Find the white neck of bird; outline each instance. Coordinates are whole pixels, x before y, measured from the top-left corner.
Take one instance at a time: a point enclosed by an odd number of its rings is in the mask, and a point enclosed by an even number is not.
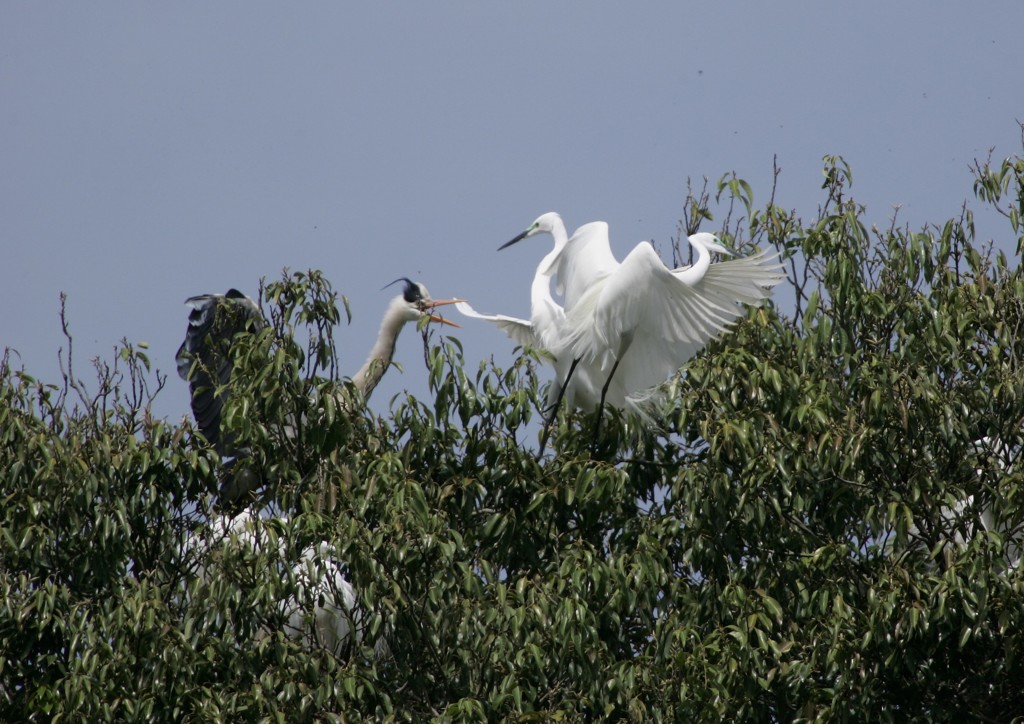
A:
[[[697,253],[697,258],[689,268],[679,272],[674,272],[674,276],[685,283],[690,284],[694,284],[698,282],[703,278],[709,267],[711,262],[710,252],[706,247],[701,244],[695,244],[691,242],[691,248],[695,249]]]
[[[393,358],[396,340],[404,325],[413,319],[408,307],[400,296],[393,300],[386,313],[381,325],[377,339],[365,363],[352,378],[353,383],[362,392],[364,399],[368,398],[387,370]]]

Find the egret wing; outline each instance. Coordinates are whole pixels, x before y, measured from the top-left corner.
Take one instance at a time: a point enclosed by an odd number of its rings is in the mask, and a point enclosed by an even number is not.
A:
[[[576,305],[593,285],[614,272],[619,265],[610,248],[608,224],[602,220],[585,224],[577,229],[569,239],[558,261],[556,292],[563,295],[567,312]]]
[[[761,251],[750,256],[725,260],[710,265],[703,277],[690,285],[707,296],[722,300],[732,300],[734,304],[758,304],[770,295],[770,289],[786,277],[778,258],[778,254],[767,251]],[[670,272],[678,279],[684,277],[688,269],[682,268]]]
[[[536,334],[530,321],[503,315],[488,315],[477,312],[472,306],[465,302],[457,302],[454,307],[465,316],[490,322],[494,324],[518,344],[524,346],[542,347]]]
[[[666,267],[648,242],[641,242],[626,258],[618,269],[582,299],[580,312],[570,314],[569,326],[572,330],[574,356],[595,361],[609,372],[616,359],[620,361],[614,377],[621,375],[627,394],[633,395],[664,381],[744,313],[744,304],[756,304],[768,296],[771,287],[781,279],[773,258],[762,254],[710,265],[700,278],[682,276]]]

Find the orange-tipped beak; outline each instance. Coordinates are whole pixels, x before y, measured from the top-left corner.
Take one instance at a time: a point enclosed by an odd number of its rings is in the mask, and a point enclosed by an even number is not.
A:
[[[425,311],[435,309],[436,307],[453,304],[465,301],[465,300],[454,298],[456,299],[439,300],[435,300],[426,305],[425,306]],[[431,321],[437,322],[455,327],[460,327],[460,325],[456,323],[446,319],[439,315],[434,314],[430,314]]]

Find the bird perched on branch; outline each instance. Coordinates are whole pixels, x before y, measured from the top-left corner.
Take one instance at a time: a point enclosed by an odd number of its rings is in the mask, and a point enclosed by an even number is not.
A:
[[[196,424],[207,440],[222,457],[233,453],[234,445],[221,430],[221,417],[227,394],[225,387],[230,379],[233,365],[231,348],[237,335],[247,332],[258,332],[267,326],[257,303],[233,287],[225,294],[204,294],[191,297],[184,302],[190,309],[188,325],[185,338],[176,355],[177,370],[180,377],[189,383],[192,410]]]
[[[608,225],[602,221],[587,223],[568,237],[560,216],[552,211],[539,217],[528,228],[499,248],[504,249],[536,234],[551,234],[555,245],[537,268],[531,292],[531,321],[518,320],[500,315],[480,315],[463,303],[457,307],[462,313],[495,323],[518,341],[534,344],[556,357],[555,408],[565,395],[577,406],[598,409],[598,425],[603,404],[639,412],[655,389],[745,313],[746,305],[759,305],[784,277],[776,255],[765,252],[712,264],[711,253],[733,256],[712,234],[698,233],[687,238],[697,257],[693,265],[669,270],[648,241],[640,242],[620,264],[610,249]],[[565,305],[559,305],[549,292],[552,278]]]
[[[232,375],[232,346],[238,334],[260,331],[267,325],[259,307],[252,299],[235,289],[231,289],[225,294],[207,294],[190,297],[185,303],[191,309],[185,338],[176,355],[178,375],[189,383],[193,414],[200,431],[222,457],[228,458],[228,474],[221,483],[220,505],[233,505],[260,485],[256,475],[242,467],[231,475],[234,461],[230,459],[239,454],[234,441],[222,428],[222,414],[228,393],[226,386]],[[400,278],[404,285],[402,293],[391,300],[381,324],[377,339],[365,363],[352,377],[352,383],[366,400],[389,367],[393,357],[397,338],[405,325],[425,317],[433,321],[454,326],[458,325],[434,313],[435,308],[460,300],[433,300],[423,284]]]

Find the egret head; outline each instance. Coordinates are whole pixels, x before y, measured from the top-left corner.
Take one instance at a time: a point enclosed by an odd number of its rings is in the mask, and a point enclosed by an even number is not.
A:
[[[431,321],[458,327],[459,325],[431,312],[437,307],[452,304],[463,300],[457,299],[433,300],[424,284],[402,277],[384,287],[390,286],[399,282],[404,282],[403,292],[393,300],[392,306],[396,306],[402,310],[403,318],[409,321],[416,321],[423,316],[428,316]]]
[[[537,218],[528,228],[511,240],[499,247],[499,250],[506,248],[528,237],[543,233],[548,233],[556,236],[556,244],[558,241],[556,230],[562,230],[561,236],[564,236],[564,225],[559,214],[555,212],[548,212]]]
[[[734,253],[722,245],[717,237],[713,234],[705,232],[699,232],[688,237],[688,240],[691,245],[705,248],[723,255],[732,256]]]

